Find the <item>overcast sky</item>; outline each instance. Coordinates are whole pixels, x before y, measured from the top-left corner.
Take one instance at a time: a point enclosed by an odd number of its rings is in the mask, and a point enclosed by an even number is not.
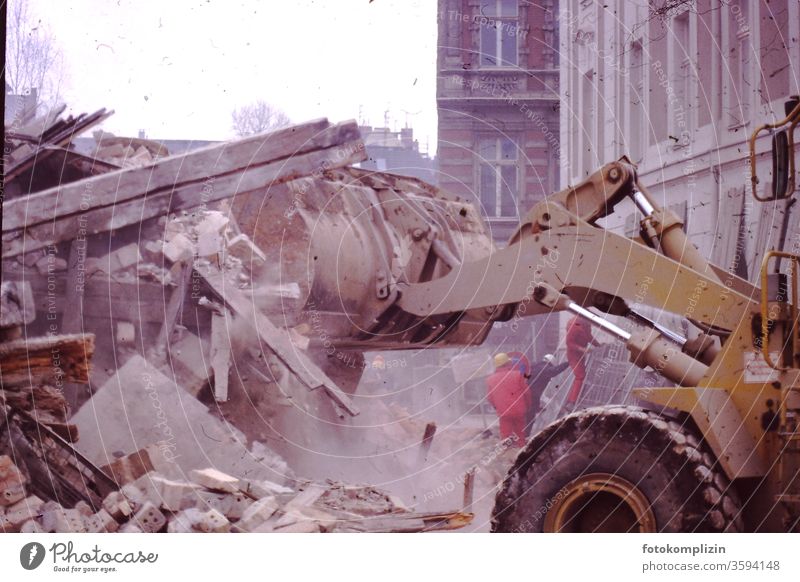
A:
[[[390,110],[390,126],[403,126],[407,117],[422,147],[436,151],[436,2],[432,0],[298,0],[286,1],[158,0],[31,0],[31,5],[54,34],[67,66],[64,93],[73,112],[88,112],[104,107],[117,111],[103,128],[121,135],[134,135],[142,128],[150,138],[223,139],[232,137],[231,110],[260,98],[282,108],[296,122],[324,116],[333,121],[360,117],[373,125],[383,125],[385,110]]]

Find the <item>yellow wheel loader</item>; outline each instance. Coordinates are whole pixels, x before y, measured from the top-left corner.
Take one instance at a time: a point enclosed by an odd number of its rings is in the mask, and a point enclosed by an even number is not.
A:
[[[492,523],[497,532],[585,532],[787,531],[797,529],[800,504],[800,434],[797,424],[800,402],[800,339],[798,335],[798,257],[782,252],[766,252],[759,287],[707,261],[689,241],[676,214],[659,206],[637,178],[636,167],[625,157],[600,169],[581,184],[548,197],[530,210],[506,248],[459,266],[440,279],[401,287],[399,305],[407,313],[425,317],[485,311],[494,321],[534,314],[569,310],[626,344],[633,365],[652,368],[674,385],[636,389],[636,396],[648,405],[588,408],[561,418],[534,436],[519,455],[497,494]],[[639,237],[625,238],[598,225],[623,199],[631,199],[643,217]],[[686,317],[696,332],[685,338],[636,312],[641,305]],[[632,318],[638,324],[631,333],[616,323],[620,317]]]

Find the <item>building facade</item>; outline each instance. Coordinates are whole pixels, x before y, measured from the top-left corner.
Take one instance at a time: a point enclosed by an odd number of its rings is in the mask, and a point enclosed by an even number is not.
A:
[[[479,205],[497,246],[504,246],[530,208],[538,201],[559,188],[559,73],[557,0],[438,0],[437,104],[438,116],[438,187]],[[493,352],[521,352],[534,361],[557,347],[559,330],[542,317],[495,324],[486,344]]]
[[[796,0],[688,0],[680,2],[649,2],[645,0],[563,0],[559,14],[561,115],[562,185],[575,185],[604,164],[626,155],[637,164],[639,178],[661,206],[670,208],[683,218],[686,232],[705,257],[733,274],[757,282],[764,251],[777,248],[800,253],[800,205],[784,201],[758,202],[752,196],[747,141],[757,126],[785,118],[784,102],[800,91],[800,3]],[[628,237],[638,235],[640,216],[630,201],[624,201],[602,225]],[[757,143],[759,195],[771,190],[770,136],[764,133]],[[640,309],[682,335],[693,336],[697,330],[683,317]],[[619,374],[606,373],[601,382],[622,384]],[[626,350],[620,350],[617,360],[627,359]]]
[[[497,242],[504,243],[533,203],[558,188],[559,94],[557,0],[534,2],[512,0],[439,0],[438,80],[437,85],[439,187],[479,203]]]
[[[402,175],[415,177],[431,183],[436,183],[435,160],[420,151],[418,140],[414,139],[413,128],[406,126],[398,131],[394,131],[386,127],[375,127],[363,125],[359,127],[368,157],[364,162],[359,163],[358,167],[365,169],[379,171],[386,171]]]
[[[795,0],[690,0],[670,3],[672,10],[654,11],[659,4],[643,0],[627,1],[564,0],[559,17],[561,52],[561,144],[565,155],[561,167],[562,184],[576,184],[601,165],[627,154],[638,166],[639,177],[661,204],[677,211],[686,221],[685,227],[693,243],[712,261],[753,280],[765,249],[789,245],[799,235],[797,216],[786,216],[786,203],[756,203],[749,190],[748,138],[757,126],[785,118],[784,101],[800,91],[800,4]],[[757,145],[759,190],[762,194],[771,188],[770,136],[764,134]],[[630,204],[606,225],[630,235],[638,229],[638,218]]]

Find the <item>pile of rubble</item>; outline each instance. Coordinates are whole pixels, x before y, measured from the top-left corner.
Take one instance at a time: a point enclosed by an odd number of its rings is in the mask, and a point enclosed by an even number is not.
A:
[[[3,228],[3,300],[0,327],[0,527],[3,531],[418,531],[461,527],[471,519],[469,512],[415,513],[389,494],[372,487],[298,480],[274,447],[293,441],[303,443],[307,433],[324,443],[338,429],[336,421],[359,414],[351,393],[340,388],[337,368],[309,346],[319,333],[296,317],[310,292],[309,277],[293,276],[307,267],[298,259],[310,252],[308,233],[297,228],[300,222],[316,223],[315,214],[341,192],[329,228],[337,230],[339,217],[368,216],[356,203],[360,194],[379,204],[377,193],[398,205],[392,191],[409,192],[428,205],[431,186],[347,167],[366,158],[355,121],[333,124],[324,119],[171,157],[161,144],[96,131],[93,155],[81,155],[70,141],[111,115],[105,111],[61,119],[61,108],[42,120],[28,119],[10,132]],[[267,400],[271,434],[263,436],[240,429],[230,407],[229,382],[246,382],[249,375],[255,394],[243,394],[248,406]],[[269,277],[277,249],[286,250],[298,267],[287,280],[275,281]],[[280,432],[300,424],[292,414],[323,419],[304,433],[285,438]],[[234,353],[232,326],[246,325],[253,345]],[[256,228],[252,221],[270,199],[281,212],[270,211],[266,227]],[[297,236],[294,242],[273,238],[282,232]],[[464,209],[458,220],[471,220]]]
[[[191,471],[188,480],[171,480],[156,472],[150,471],[108,494],[96,509],[83,500],[71,508],[27,494],[25,477],[8,455],[0,457],[0,531],[29,533],[42,532],[106,532],[139,533],[168,532],[172,533],[277,532],[429,531],[461,527],[472,517],[467,514],[414,514],[393,496],[368,486],[348,486],[337,483],[303,483],[297,491],[271,482],[238,479],[212,468]]]
[[[93,154],[94,160],[98,159],[113,165],[126,168],[146,165],[169,155],[167,148],[155,141],[142,138],[136,138],[118,137],[106,131],[97,130],[92,133],[96,144]]]
[[[230,210],[228,199],[259,200],[273,192],[288,192],[286,184],[364,160],[365,155],[355,122],[332,124],[323,119],[170,157],[160,144],[94,132],[98,148],[90,159],[98,164],[68,175],[58,174],[36,157],[28,166],[29,151],[73,156],[70,139],[108,116],[103,110],[95,114],[60,121],[59,112],[12,133],[14,153],[19,150],[20,160],[14,164],[15,175],[6,178],[8,201],[4,208],[3,239],[4,277],[33,284],[35,294],[48,293],[55,297],[49,318],[60,320],[59,333],[85,331],[87,318],[103,317],[113,324],[96,326],[105,331],[113,326],[115,335],[97,343],[150,345],[149,356],[166,355],[165,366],[172,370],[173,341],[185,338],[180,322],[190,294],[215,315],[203,318],[190,332],[202,336],[200,356],[211,363],[212,374],[198,380],[212,380],[217,401],[227,401],[227,375],[230,368],[230,340],[225,337],[230,318],[244,314],[251,321],[252,304],[264,294],[299,295],[298,284],[253,286],[252,279],[268,260],[264,252],[239,230]],[[312,362],[295,351],[290,333],[261,317],[256,322],[260,340],[311,390],[321,387],[345,415],[358,413],[343,391]],[[196,378],[190,377],[186,389],[197,394]],[[164,289],[144,288],[143,283],[152,283]],[[161,329],[156,335],[149,331],[159,322]],[[203,285],[202,298],[195,294],[199,283]],[[104,242],[106,254],[97,256]],[[91,313],[83,307],[93,301]],[[117,357],[107,357],[116,367]],[[32,266],[41,278],[32,277]],[[59,298],[68,305],[59,308]]]

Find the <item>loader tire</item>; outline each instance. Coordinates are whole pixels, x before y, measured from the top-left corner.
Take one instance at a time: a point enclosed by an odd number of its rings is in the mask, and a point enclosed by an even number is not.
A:
[[[505,479],[497,496],[492,518],[492,532],[546,532],[555,531],[578,532],[710,532],[741,531],[743,527],[738,497],[712,456],[691,428],[653,412],[637,407],[610,406],[585,409],[560,419],[537,434],[519,455]]]

